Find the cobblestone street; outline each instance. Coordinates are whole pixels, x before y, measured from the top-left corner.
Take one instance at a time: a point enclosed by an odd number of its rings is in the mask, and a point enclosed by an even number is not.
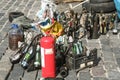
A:
[[[31,19],[34,19],[37,12],[40,8],[41,0],[1,0],[0,3],[0,80],[39,80],[39,79],[41,75],[41,70],[38,70],[30,72],[25,71],[19,64],[12,65],[9,59],[10,55],[13,54],[13,50],[12,52],[8,47],[8,32],[10,29],[10,23],[8,18],[9,12],[16,11],[20,11],[24,13],[25,15]],[[98,56],[100,60],[100,61],[97,66],[90,68],[86,68],[82,70],[80,70],[78,74],[75,73],[74,70],[69,71],[69,75],[64,79],[67,80],[104,80],[120,80],[120,41],[120,34],[114,35],[113,36],[112,31],[109,31],[106,35],[102,35],[98,38],[100,39],[95,39],[89,40],[85,38],[85,37],[81,39],[83,41],[84,45],[88,46],[90,49],[97,48],[98,50]],[[64,3],[59,5],[58,6],[59,10],[61,11],[65,11],[70,8],[68,3]],[[75,11],[81,11],[82,6],[78,6],[80,7],[75,8]],[[80,3],[71,3],[73,6]],[[120,29],[120,24],[118,28]]]

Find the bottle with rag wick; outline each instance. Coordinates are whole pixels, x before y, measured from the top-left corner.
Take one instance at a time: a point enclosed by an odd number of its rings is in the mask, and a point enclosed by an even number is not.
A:
[[[8,34],[10,35],[8,35],[9,37],[9,48],[14,51],[18,49],[18,43],[19,41],[23,41],[23,35],[24,37],[23,31],[19,28],[17,24],[12,24],[11,27],[12,27]]]

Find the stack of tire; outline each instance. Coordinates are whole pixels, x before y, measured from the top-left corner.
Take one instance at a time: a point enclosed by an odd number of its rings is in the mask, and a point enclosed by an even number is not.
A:
[[[90,0],[90,3],[91,9],[98,13],[100,13],[102,10],[103,13],[107,13],[112,12],[116,10],[115,7],[114,1],[112,0]]]

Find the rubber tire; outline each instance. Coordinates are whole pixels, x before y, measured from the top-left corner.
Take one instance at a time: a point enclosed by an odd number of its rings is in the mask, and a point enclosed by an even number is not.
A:
[[[114,2],[108,2],[106,3],[99,3],[93,4],[91,3],[90,5],[91,9],[98,13],[100,13],[102,11],[104,13],[108,13],[116,10],[115,7],[115,6]]]
[[[109,2],[113,2],[113,0],[90,0],[90,3],[104,3]]]
[[[9,15],[9,22],[11,22],[16,18],[22,16],[24,16],[24,13],[20,12],[10,12]]]

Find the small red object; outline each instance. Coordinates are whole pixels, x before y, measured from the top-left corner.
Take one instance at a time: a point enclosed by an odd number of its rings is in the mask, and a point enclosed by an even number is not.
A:
[[[52,23],[53,25],[55,21],[53,17],[52,19]]]

